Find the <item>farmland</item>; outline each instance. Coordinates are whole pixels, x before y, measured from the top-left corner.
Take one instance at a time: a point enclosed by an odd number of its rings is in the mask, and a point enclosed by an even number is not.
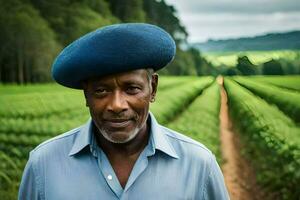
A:
[[[229,113],[236,134],[238,134],[241,141],[243,154],[248,158],[249,162],[256,172],[256,178],[259,185],[273,197],[280,199],[297,199],[300,195],[297,187],[300,180],[299,170],[300,166],[300,157],[299,94],[298,90],[300,77],[290,77],[261,77],[258,82],[258,77],[243,77],[225,78],[224,85],[228,98]],[[22,172],[30,151],[41,142],[82,124],[89,118],[89,112],[85,105],[84,97],[81,91],[64,88],[56,84],[39,84],[23,86],[9,85],[0,85],[0,199],[6,200],[15,199]],[[226,162],[223,158],[220,136],[220,120],[219,116],[221,99],[220,92],[220,86],[213,77],[161,77],[156,102],[152,104],[150,108],[160,123],[170,128],[187,135],[207,146],[216,156],[221,167]],[[293,85],[294,89],[286,89]],[[279,78],[282,81],[275,81]]]
[[[266,83],[277,86],[279,87],[288,89],[298,91],[300,92],[300,77],[296,75],[297,76],[290,75],[292,76],[253,76],[251,79],[255,81],[259,81],[265,83]]]
[[[277,191],[281,194],[283,199],[295,199],[300,196],[297,184],[300,180],[299,172],[300,164],[299,154],[300,152],[300,136],[299,138],[300,129],[289,116],[280,111],[277,107],[269,104],[246,89],[229,79],[226,79],[225,83],[225,87],[228,93],[229,99],[229,105],[232,118],[242,134],[241,137],[245,145],[246,152],[253,162],[257,171],[258,181],[267,186],[272,190]]]

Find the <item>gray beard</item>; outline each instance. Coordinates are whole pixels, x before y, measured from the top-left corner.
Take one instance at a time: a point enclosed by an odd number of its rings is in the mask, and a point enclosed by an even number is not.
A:
[[[140,130],[139,126],[138,128],[137,126],[133,131],[132,130],[130,135],[129,133],[129,137],[124,140],[116,140],[110,137],[110,133],[109,135],[104,129],[98,128],[99,131],[105,139],[113,143],[118,144],[122,144],[126,143],[130,141],[136,137]]]

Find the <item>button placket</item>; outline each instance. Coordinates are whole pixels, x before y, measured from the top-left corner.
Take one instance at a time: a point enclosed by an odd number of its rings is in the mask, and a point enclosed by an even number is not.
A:
[[[110,188],[118,198],[120,198],[123,192],[123,189],[120,184],[117,178],[111,165],[110,164],[108,159],[104,153],[101,149],[98,150],[100,151],[99,154],[98,161],[99,167],[104,178],[106,182]]]

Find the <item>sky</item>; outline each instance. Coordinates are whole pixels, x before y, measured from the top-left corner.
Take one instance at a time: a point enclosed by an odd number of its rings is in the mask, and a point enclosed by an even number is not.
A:
[[[285,32],[293,30],[300,30],[300,0],[165,0],[170,5],[172,5],[176,8],[178,17],[189,33],[188,42],[203,42],[209,39],[222,39],[244,37],[260,35],[273,32]]]

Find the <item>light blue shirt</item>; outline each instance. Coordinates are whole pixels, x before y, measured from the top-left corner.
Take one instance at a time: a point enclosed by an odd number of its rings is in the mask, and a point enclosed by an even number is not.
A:
[[[218,200],[229,199],[228,193],[225,186],[223,176],[214,156],[205,146],[185,136],[158,124],[153,115],[150,112],[151,125],[149,141],[147,145],[140,155],[134,166],[124,189],[122,188],[112,167],[108,159],[105,154],[97,144],[92,129],[92,121],[90,120],[84,125],[47,141],[41,144],[30,153],[30,157],[24,171],[19,191],[19,200],[102,200],[115,200],[120,199],[125,200],[162,200],[213,199]]]

